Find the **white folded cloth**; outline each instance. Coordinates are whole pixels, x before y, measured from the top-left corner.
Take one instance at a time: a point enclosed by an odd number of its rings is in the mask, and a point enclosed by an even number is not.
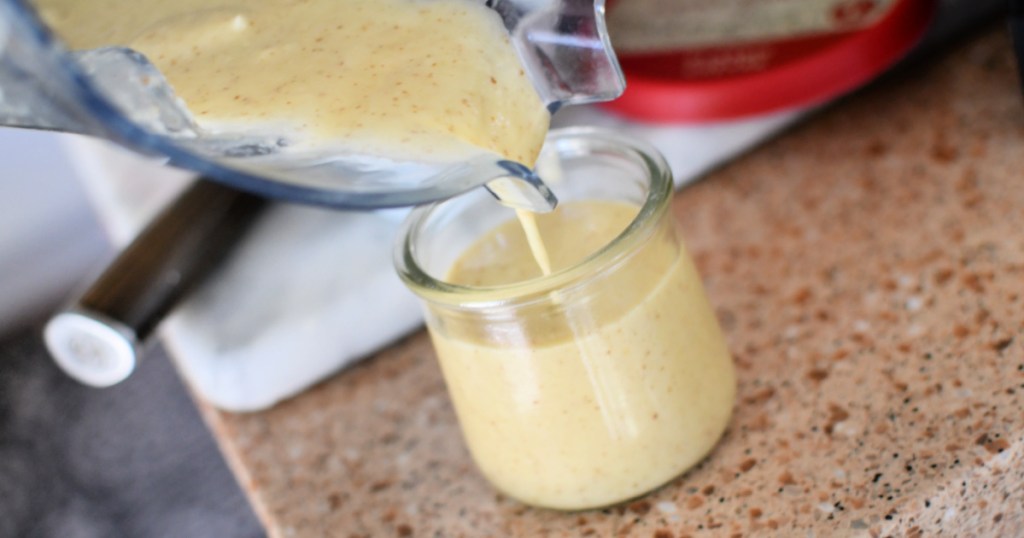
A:
[[[397,339],[420,325],[422,316],[415,297],[402,285],[391,264],[391,250],[404,210],[353,213],[276,203],[258,222],[226,264],[171,314],[161,327],[160,333],[185,379],[199,395],[217,407],[235,412],[265,409]],[[68,145],[96,206],[116,244],[123,246],[191,177],[96,140],[76,138]],[[677,176],[677,184],[686,183],[794,121],[798,113],[782,113],[751,120],[702,126],[646,126],[622,121],[593,108],[577,108],[560,112],[556,125],[602,125],[646,139],[665,153]]]
[[[401,220],[382,213],[340,212],[278,204],[265,214],[226,265],[167,319],[161,331],[169,348],[191,385],[217,406],[235,411],[264,408],[294,393],[419,326],[422,317],[415,296],[405,288],[391,266],[391,244]]]

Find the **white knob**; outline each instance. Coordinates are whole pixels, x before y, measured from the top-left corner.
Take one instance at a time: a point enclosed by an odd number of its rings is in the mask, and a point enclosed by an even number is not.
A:
[[[47,348],[57,364],[69,375],[85,384],[97,387],[109,387],[126,379],[134,371],[138,356],[138,343],[133,331],[120,323],[89,312],[70,310],[51,317],[44,330],[44,338]]]

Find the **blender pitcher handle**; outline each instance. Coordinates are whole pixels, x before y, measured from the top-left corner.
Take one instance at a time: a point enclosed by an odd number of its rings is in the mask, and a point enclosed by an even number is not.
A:
[[[611,46],[604,17],[605,0],[554,0],[548,9],[527,10],[513,30],[512,40],[531,80],[541,97],[547,104],[552,113],[563,105],[592,103],[611,100],[621,95],[625,88],[625,79]],[[526,4],[536,4],[536,1],[518,0]]]

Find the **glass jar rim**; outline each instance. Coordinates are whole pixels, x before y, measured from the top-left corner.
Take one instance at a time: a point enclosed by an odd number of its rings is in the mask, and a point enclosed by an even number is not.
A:
[[[573,127],[550,130],[544,147],[553,145],[560,154],[573,157],[595,149],[614,150],[642,166],[647,175],[649,183],[645,198],[638,211],[625,229],[612,240],[572,266],[529,280],[496,286],[468,286],[450,283],[430,275],[416,260],[414,242],[421,227],[437,212],[443,210],[450,199],[415,208],[401,225],[394,253],[394,263],[399,276],[411,290],[421,298],[436,304],[457,306],[461,308],[488,307],[514,302],[518,304],[545,297],[556,290],[564,290],[595,275],[629,257],[633,245],[651,235],[667,210],[673,190],[673,178],[665,158],[650,144],[607,129],[588,127]]]

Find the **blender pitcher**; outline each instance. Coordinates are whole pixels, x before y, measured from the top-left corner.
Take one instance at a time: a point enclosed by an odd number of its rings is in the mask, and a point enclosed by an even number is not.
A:
[[[138,152],[165,157],[169,165],[189,169],[229,186],[273,198],[344,208],[374,208],[415,205],[449,197],[483,184],[505,205],[538,210],[551,209],[556,200],[541,180],[527,166],[484,152],[464,162],[445,163],[368,159],[356,154],[306,155],[289,153],[283,136],[239,130],[226,133],[209,133],[199,129],[158,70],[141,54],[121,46],[71,52],[45,25],[28,0],[0,0],[0,126],[44,129],[79,133],[109,139]],[[624,79],[609,42],[604,21],[604,0],[488,0],[485,4],[499,14],[531,83],[552,114],[563,105],[612,100],[624,90]],[[96,13],[96,17],[117,17],[116,13]]]

